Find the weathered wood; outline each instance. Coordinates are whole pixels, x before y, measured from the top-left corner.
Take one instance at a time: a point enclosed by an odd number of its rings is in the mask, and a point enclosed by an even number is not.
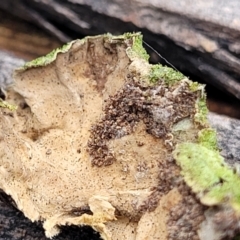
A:
[[[0,8],[26,20],[33,22],[50,32],[64,42],[87,35],[93,35],[106,32],[110,32],[116,34],[131,31],[142,31],[145,37],[145,41],[151,45],[181,71],[188,75],[199,78],[209,83],[230,93],[240,99],[240,45],[237,43],[240,36],[240,18],[238,12],[240,6],[240,2],[236,0],[222,1],[215,0],[192,2],[188,0],[180,1],[173,0],[167,1],[145,0],[135,1],[115,1],[104,0],[98,1],[90,0],[69,0],[65,1],[59,0],[47,1],[41,0],[35,1],[21,0],[18,1],[10,0],[0,2]],[[149,49],[152,54],[152,60],[155,61],[165,62],[155,52]]]
[[[1,193],[0,204],[0,220],[1,224],[0,239],[46,239],[44,232],[42,228],[40,223],[32,223],[27,219],[23,215],[21,212],[13,207],[14,203],[12,204],[8,204],[12,201],[5,194]],[[240,152],[238,147],[240,131],[240,121],[210,113],[209,118],[211,125],[217,129],[218,133],[219,146],[222,150],[222,154],[231,165],[239,163],[240,159]],[[11,78],[12,70],[24,63],[21,59],[14,58],[5,53],[0,52],[0,87],[4,88],[12,82]],[[95,233],[92,229],[88,228],[64,227],[62,233],[54,239],[99,239],[99,235]]]

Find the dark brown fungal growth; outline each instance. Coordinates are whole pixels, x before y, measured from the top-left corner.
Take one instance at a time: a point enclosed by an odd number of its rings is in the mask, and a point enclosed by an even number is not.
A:
[[[204,213],[208,207],[203,206],[199,201],[191,190],[185,183],[183,179],[180,175],[181,170],[175,163],[174,159],[169,155],[168,161],[167,161],[160,165],[160,169],[159,178],[161,184],[159,184],[158,191],[163,195],[168,193],[168,192],[176,187],[182,196],[182,199],[175,207],[171,209],[167,223],[168,235],[168,240],[199,240],[197,232],[199,229],[201,224],[204,220]]]
[[[114,96],[110,96],[106,103],[104,110],[104,115],[101,121],[92,127],[90,140],[88,143],[88,150],[92,158],[92,164],[99,167],[110,165],[116,160],[113,153],[108,149],[107,142],[112,139],[120,138],[133,132],[136,125],[139,121],[144,121],[146,128],[146,132],[158,138],[164,138],[167,149],[173,149],[174,141],[171,131],[172,125],[184,118],[193,116],[195,112],[195,103],[198,96],[198,92],[194,92],[189,89],[189,83],[184,81],[174,86],[167,87],[163,81],[158,81],[157,85],[146,87],[141,85],[141,83],[130,79]]]
[[[158,178],[159,180],[159,184],[158,186],[154,188],[152,193],[146,201],[141,205],[140,210],[143,213],[147,211],[149,212],[154,211],[158,204],[161,197],[167,194],[171,190],[175,187],[178,187],[179,183],[179,182],[183,181],[179,174],[179,170],[177,166],[173,163],[175,162],[169,154],[169,159],[171,159],[171,161],[167,161],[159,163],[159,174]]]
[[[240,221],[239,214],[235,212],[232,208],[230,208],[225,204],[226,205],[219,206],[215,206],[208,209],[205,213],[206,220],[203,222],[202,227],[200,234],[202,238],[203,239],[207,238],[217,240],[237,240],[239,239],[240,229]]]
[[[159,202],[159,201],[163,195],[159,190],[160,189],[154,189],[154,190],[145,202],[140,206],[139,211],[141,213],[145,213],[146,211],[150,212],[155,210]]]
[[[240,229],[239,216],[237,216],[235,212],[231,209],[227,209],[223,211],[221,211],[216,213],[214,217],[214,221],[216,228],[217,228],[223,232],[224,232],[224,235],[223,240],[232,239],[237,235],[240,233]]]
[[[183,181],[178,189],[179,189],[184,198],[174,207],[170,213],[170,216],[168,220],[167,226],[168,228],[169,240],[198,240],[200,239],[197,233],[200,227],[200,225],[204,220],[204,212],[207,208],[202,205],[196,198],[187,185]]]

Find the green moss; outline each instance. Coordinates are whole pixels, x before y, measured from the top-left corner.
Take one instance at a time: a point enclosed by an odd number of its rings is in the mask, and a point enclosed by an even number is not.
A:
[[[197,82],[191,82],[189,85],[189,89],[193,92],[195,92],[201,90],[203,91],[204,87],[204,85],[200,84]]]
[[[208,110],[206,103],[206,97],[205,95],[203,96],[198,99],[197,98],[196,107],[196,113],[194,117],[195,122],[201,125],[202,126],[208,126],[208,122],[207,118]]]
[[[149,56],[146,51],[143,47],[143,36],[140,34],[142,33],[125,33],[124,35],[120,36],[121,37],[128,42],[126,44],[130,46],[126,49],[126,52],[128,56],[132,61],[136,58],[146,60],[144,61],[148,61],[149,60]],[[117,37],[113,38],[116,39],[116,38]],[[119,39],[119,35],[118,38]]]
[[[74,41],[71,42],[66,44],[61,47],[54,50],[45,56],[40,57],[36,59],[26,63],[20,70],[24,70],[35,67],[44,66],[48,65],[49,64],[54,61],[59,53],[64,53],[68,51],[71,47],[74,42]]]
[[[240,213],[240,180],[239,176],[232,171],[224,162],[224,159],[220,156],[219,152],[210,149],[200,144],[194,143],[183,143],[177,145],[175,151],[174,149],[173,155],[177,163],[181,168],[181,172],[187,185],[190,186],[193,191],[198,194],[202,203],[209,206],[214,205],[227,204],[233,208],[236,212]]]
[[[9,109],[9,110],[13,111],[17,109],[17,106],[10,104],[5,101],[3,101],[0,97],[0,107]]]
[[[142,43],[143,39],[143,36],[141,35],[137,35],[133,36],[133,41],[132,50],[141,58],[147,61],[149,60],[149,56],[146,51],[143,47]]]
[[[160,80],[164,80],[167,86],[168,86],[172,85],[181,80],[185,78],[185,76],[181,73],[169,67],[163,66],[161,64],[157,64],[155,65],[149,65],[150,67],[150,72],[146,75],[146,79],[143,80],[147,82],[147,83],[154,84],[158,82]],[[117,36],[113,36],[112,39],[117,40],[125,40],[128,46],[129,46],[126,50],[126,52],[129,58],[133,61],[137,58],[137,60],[142,59],[148,62],[149,58],[149,56],[146,51],[143,47],[143,36],[139,33],[126,33],[123,35]]]
[[[208,126],[208,119],[207,121],[208,109],[206,103],[205,85],[200,84],[196,82],[193,82],[189,81],[189,89],[193,92],[199,92],[199,99],[197,99],[195,107],[196,107],[196,113],[194,118],[195,122],[201,125],[202,126]]]
[[[168,87],[183,79],[185,76],[181,73],[169,67],[163,66],[160,64],[155,64],[157,65],[152,65],[149,75],[149,79],[150,83],[156,83],[160,80],[164,80]]]
[[[208,148],[209,149],[214,150],[218,150],[217,142],[217,138],[216,131],[214,129],[208,128],[206,128],[202,130],[198,133],[198,142],[202,145]]]

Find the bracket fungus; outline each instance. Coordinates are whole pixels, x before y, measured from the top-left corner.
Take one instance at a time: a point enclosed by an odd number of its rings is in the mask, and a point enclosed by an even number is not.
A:
[[[240,181],[238,176],[224,162],[217,149],[216,134],[210,127],[206,118],[207,110],[203,85],[193,82],[180,73],[168,67],[149,64],[147,54],[142,45],[142,36],[138,33],[128,34],[119,36],[103,35],[76,40],[49,54],[26,64],[15,72],[13,85],[8,91],[6,102],[1,102],[0,109],[0,146],[1,150],[0,167],[0,188],[12,197],[21,211],[32,221],[42,221],[46,236],[50,238],[58,234],[62,225],[89,225],[101,234],[102,239],[159,239],[163,240],[168,239],[209,239],[216,240],[233,237],[239,229],[240,205],[240,192],[236,185]]]

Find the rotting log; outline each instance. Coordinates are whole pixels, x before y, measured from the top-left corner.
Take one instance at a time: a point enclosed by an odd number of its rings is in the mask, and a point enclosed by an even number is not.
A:
[[[117,232],[121,229],[125,230],[126,218],[134,216],[141,226],[139,229],[135,221],[128,225],[128,234],[124,238],[136,235],[141,239],[143,234],[159,234],[159,229],[154,229],[154,223],[158,223],[161,232],[165,227],[166,216],[161,216],[162,223],[153,219],[159,220],[158,211],[164,211],[169,218],[175,214],[174,210],[172,215],[168,212],[176,200],[171,196],[181,196],[188,201],[188,208],[197,206],[198,217],[204,211],[196,200],[190,189],[185,186],[183,182],[172,182],[172,177],[181,180],[178,169],[172,161],[171,152],[172,147],[176,146],[174,157],[179,165],[183,164],[185,160],[181,158],[181,147],[192,146],[197,149],[204,150],[204,154],[213,154],[217,161],[220,156],[215,150],[215,136],[211,129],[207,128],[205,116],[206,110],[203,102],[204,94],[202,87],[191,82],[182,75],[162,66],[150,66],[146,61],[144,52],[139,47],[139,34],[114,37],[109,35],[92,38],[87,38],[83,41],[77,41],[57,51],[63,52],[55,64],[56,51],[47,57],[29,63],[19,71],[15,77],[16,81],[12,88],[13,90],[7,98],[14,104],[19,105],[19,110],[17,114],[12,114],[7,111],[3,111],[1,116],[2,132],[3,141],[1,147],[8,146],[8,151],[2,147],[2,161],[4,165],[2,169],[2,185],[14,198],[18,207],[22,208],[26,215],[33,220],[41,219],[49,222],[44,225],[47,235],[52,236],[56,234],[55,225],[75,224],[88,223],[100,232],[104,238],[108,239],[108,232],[99,220],[98,216],[99,211],[108,228],[114,233],[118,227]],[[84,191],[76,196],[75,187],[73,192],[67,194],[65,200],[69,207],[49,204],[52,199],[46,200],[51,191],[41,195],[40,188],[44,192],[45,188],[60,187],[60,193],[65,190],[61,185],[62,178],[52,179],[46,186],[41,181],[45,181],[45,177],[51,179],[52,175],[47,170],[47,165],[53,174],[59,169],[54,167],[53,161],[58,165],[60,160],[65,164],[69,154],[78,154],[83,153],[85,163],[89,171],[95,173],[90,180],[95,181],[98,176],[102,186],[108,186],[109,182],[103,177],[111,177],[115,174],[122,174],[126,172],[134,173],[133,180],[131,174],[127,176],[130,185],[148,175],[150,170],[148,163],[141,163],[142,155],[135,155],[130,164],[139,164],[135,170],[121,162],[122,144],[127,139],[126,143],[139,150],[142,146],[148,152],[147,157],[152,160],[152,166],[164,174],[158,176],[154,170],[150,179],[146,178],[144,184],[149,180],[150,185],[161,181],[157,188],[142,192],[140,186],[140,191],[135,195],[133,191],[128,192],[127,185],[123,184],[123,191],[113,189],[121,183],[116,182],[109,197],[108,192],[101,188],[101,196],[97,195],[90,199],[90,208],[86,205],[74,207],[81,200],[85,204]],[[213,212],[214,220],[219,221],[219,216],[223,218],[223,223],[227,223],[232,215],[235,225],[238,216],[233,213],[234,206],[230,198],[229,202],[223,202],[230,210],[230,216],[219,208],[220,214]],[[91,134],[88,143],[88,152],[84,147],[84,136],[75,131],[74,124],[79,124],[79,119],[83,126],[83,134],[88,134],[84,131],[88,128]],[[179,239],[185,239],[189,233],[196,235],[196,225],[189,230],[179,225]],[[102,177],[99,171],[90,167],[88,161],[91,157],[93,165],[100,167],[102,171],[109,171],[103,166],[110,166],[111,175],[106,174]],[[51,158],[52,151],[41,147],[45,146],[59,147],[61,151],[56,163],[56,157]],[[188,180],[184,178],[203,203],[210,207],[209,202],[198,191]],[[126,201],[137,196],[142,203],[141,207],[125,205]],[[61,178],[65,174],[71,173],[76,167],[72,168],[72,160],[78,160],[70,157],[67,164],[71,168],[63,170],[60,165]],[[228,151],[223,152],[227,160],[238,161],[238,152],[233,150],[231,155]],[[161,148],[163,148],[161,164],[154,167],[156,148],[158,153]],[[98,90],[106,97],[105,116],[102,116],[101,111],[103,102],[98,94]],[[176,239],[176,231],[173,218],[168,230],[173,234],[169,239]],[[191,209],[185,219],[181,214],[177,217],[186,223],[193,218]],[[93,111],[93,116],[88,115],[88,121],[81,121],[81,114],[87,111]],[[54,213],[57,209],[62,213],[53,217],[49,215],[51,208],[55,208]],[[115,124],[127,112],[126,119],[115,129]],[[221,130],[220,146],[224,149],[224,131]],[[240,231],[231,227],[227,237],[232,237],[234,233]],[[72,183],[78,184],[79,180],[73,181],[77,177],[73,174],[69,185],[72,189]],[[210,118],[218,127],[217,116],[210,114]],[[23,170],[18,182],[15,178],[14,173],[18,174],[19,169]],[[102,121],[96,123],[96,112],[100,112]],[[62,198],[53,194],[53,200],[62,203]],[[171,131],[172,123],[175,129],[172,136],[166,134],[166,131]],[[196,143],[182,145],[181,142],[187,139]],[[95,189],[84,177],[85,184],[91,186],[97,194],[100,189]],[[107,150],[107,154],[94,154],[100,149]],[[25,205],[33,200],[38,203],[33,204],[31,209]],[[49,137],[58,140],[64,144],[59,145],[52,140],[48,141]],[[164,108],[165,101],[172,104],[180,103],[173,108],[171,104]],[[239,181],[236,173],[226,171],[232,176]],[[122,106],[116,113],[112,113],[112,108]],[[25,195],[26,199],[17,197],[19,191]],[[124,150],[131,153],[132,148],[125,145]],[[38,177],[29,175],[32,171],[40,176],[41,182]],[[104,78],[99,70],[106,67]],[[19,132],[19,136],[12,132],[12,126]],[[12,182],[8,182],[8,175],[5,170],[9,172]],[[229,120],[229,126],[239,123]],[[88,125],[91,121],[95,124],[95,129]],[[201,135],[210,134],[210,138],[202,138]],[[71,139],[65,140],[62,136],[69,138],[68,133],[71,133]],[[214,186],[213,184],[203,195],[207,194]],[[30,167],[21,166],[29,161]],[[110,223],[108,221],[115,220],[115,213],[118,221]],[[118,172],[116,166],[122,167],[122,171]],[[151,148],[148,147],[149,141],[156,144],[151,144]],[[162,204],[158,205],[158,200],[165,206],[162,210]],[[201,232],[206,234],[205,230],[203,225]],[[86,101],[78,101],[80,96]],[[117,119],[109,119],[107,114]],[[44,139],[49,143],[48,145],[43,144]],[[80,166],[78,174],[83,174]],[[228,230],[228,225],[224,225],[224,230]],[[217,203],[222,206],[221,198]],[[81,146],[77,146],[74,137]],[[138,138],[134,146],[134,137]],[[71,102],[64,103],[65,98]],[[180,209],[175,209],[180,211],[183,206],[181,202]],[[115,177],[111,182],[120,179]],[[147,79],[151,71],[151,79]],[[62,118],[55,114],[63,114]],[[105,126],[109,122],[114,125]],[[159,140],[163,136],[164,143]],[[69,199],[73,201],[73,205],[69,203]],[[166,232],[162,237],[166,240]],[[38,158],[42,153],[45,157]],[[84,84],[79,89],[78,84]],[[45,213],[45,203],[48,209]],[[131,230],[137,228],[137,233]],[[45,108],[49,111],[46,116]],[[144,135],[145,129],[149,134]],[[114,148],[115,154],[110,153]],[[12,165],[7,163],[14,160]],[[178,115],[178,106],[180,110],[180,115]],[[83,138],[83,145],[79,143]],[[107,145],[113,143],[109,149]],[[166,160],[162,157],[166,153]],[[223,165],[216,165],[222,169]],[[180,193],[176,193],[179,186]],[[123,87],[117,84],[124,83]],[[95,98],[91,97],[93,91]],[[53,84],[50,89],[48,84]],[[187,134],[183,131],[186,127]],[[29,199],[30,194],[34,199]],[[27,186],[27,192],[23,189]],[[113,212],[113,206],[117,209]],[[203,235],[200,239],[206,239]],[[215,239],[221,239],[218,235]],[[76,94],[79,90],[81,95]],[[36,199],[34,194],[39,195]],[[181,97],[175,99],[176,95]],[[66,133],[60,134],[62,130]],[[113,91],[117,92],[112,96]],[[142,137],[139,143],[139,136]],[[129,197],[123,194],[130,194]],[[47,65],[45,69],[42,65]],[[76,109],[72,107],[76,104]],[[51,108],[56,105],[56,109]],[[119,160],[115,162],[115,157]],[[46,162],[41,160],[46,158]],[[118,195],[116,199],[114,193]],[[94,48],[95,44],[99,47]],[[49,163],[48,158],[52,159]],[[61,155],[65,154],[66,158]],[[145,222],[151,223],[146,225]],[[81,92],[84,88],[85,92]],[[17,121],[20,125],[16,125]],[[204,219],[200,218],[200,222]],[[61,150],[64,146],[64,151]]]
[[[137,1],[116,1],[103,0],[99,1],[73,0],[36,1],[20,0],[18,1],[10,0],[0,2],[0,8],[16,16],[36,24],[49,32],[64,42],[87,35],[94,35],[109,32],[114,34],[118,34],[129,31],[141,31],[144,33],[145,41],[153,47],[164,57],[178,69],[186,74],[202,80],[232,94],[240,100],[240,47],[238,40],[240,36],[239,15],[238,11],[240,4],[238,0],[222,1],[215,0],[205,1],[199,1],[193,4],[190,0],[185,0],[180,2],[175,0],[165,1],[147,1],[143,0]],[[151,53],[153,61],[165,62],[152,49],[148,49]]]

